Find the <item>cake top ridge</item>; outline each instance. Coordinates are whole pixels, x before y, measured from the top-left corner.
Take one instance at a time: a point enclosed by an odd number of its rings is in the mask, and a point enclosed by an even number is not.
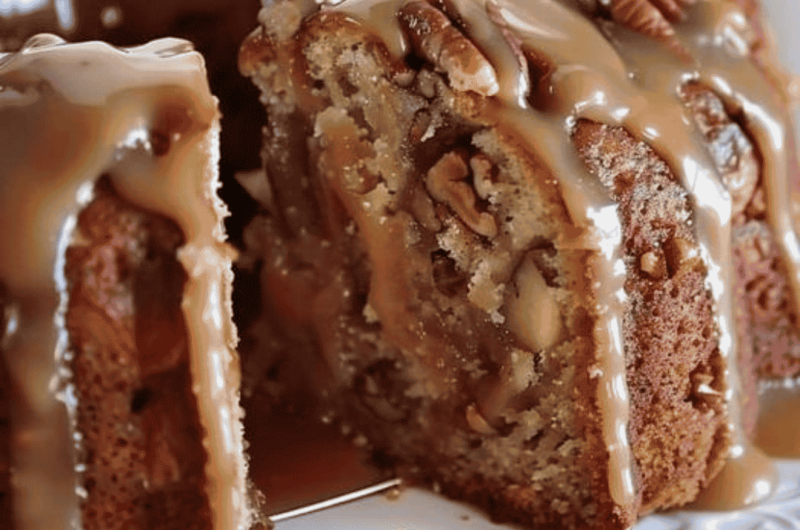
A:
[[[61,225],[52,221],[66,217],[64,211],[53,202],[48,204],[48,215],[42,215],[40,202],[19,200],[34,181],[41,179],[40,192],[68,204],[73,202],[86,169],[93,163],[101,173],[109,170],[128,150],[153,149],[155,140],[150,131],[156,127],[209,127],[216,114],[216,104],[207,87],[202,57],[192,50],[190,42],[168,39],[125,50],[96,42],[68,44],[52,34],[34,37],[17,53],[5,55],[0,63],[0,108],[8,123],[26,124],[20,128],[4,127],[3,219],[37,227],[42,239],[31,240],[25,230],[4,231],[3,248],[15,248],[30,268],[20,267],[10,259],[4,260],[4,279],[47,290],[51,284],[52,271],[46,270],[54,260],[52,255]],[[69,135],[74,143],[69,150],[57,143],[29,141],[35,133],[49,140],[68,131],[67,125],[74,128]],[[45,114],[52,107],[58,120]],[[185,134],[187,131],[165,131],[169,134]],[[122,110],[116,116],[110,111],[116,107]],[[24,273],[28,279],[14,277]],[[24,251],[36,253],[28,257]],[[53,194],[52,187],[61,188]]]
[[[201,104],[206,107],[203,112],[207,121],[214,114],[210,93],[205,82],[205,68],[203,60],[190,42],[175,38],[162,38],[136,47],[120,48],[99,41],[67,44],[62,38],[51,34],[39,34],[29,39],[18,52],[3,54],[0,69],[9,84],[13,86],[12,72],[26,72],[31,82],[35,78],[49,84],[66,99],[77,104],[100,105],[116,92],[134,90],[140,87],[159,85],[172,85],[189,87],[206,100]],[[86,75],[98,75],[101,70],[106,75],[96,78],[96,83],[86,84]]]

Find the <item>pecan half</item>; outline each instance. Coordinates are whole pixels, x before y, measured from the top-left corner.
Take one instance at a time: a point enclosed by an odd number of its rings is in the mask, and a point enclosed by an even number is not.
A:
[[[675,21],[679,21],[683,19],[685,15],[685,8],[695,3],[698,0],[651,0],[651,3],[663,13],[668,19]]]
[[[680,48],[675,35],[674,29],[670,21],[679,21],[684,18],[686,7],[696,2],[696,0],[610,0],[607,4],[611,17],[616,22],[644,35],[664,42],[671,47]]]
[[[745,210],[753,197],[759,183],[760,166],[757,153],[751,140],[741,126],[728,115],[723,102],[714,92],[697,83],[690,83],[680,88],[680,96],[690,112],[698,129],[706,139],[706,147],[714,162],[732,198],[733,215],[737,215]]]
[[[408,37],[415,52],[434,65],[437,69],[446,73],[452,88],[461,91],[473,91],[486,96],[490,96],[498,93],[499,87],[496,71],[484,56],[461,31],[452,24],[446,15],[425,1],[415,0],[404,5],[398,15],[401,26]]]
[[[609,6],[612,19],[618,23],[635,31],[660,40],[668,40],[674,38],[674,29],[662,12],[648,0],[613,0]]]

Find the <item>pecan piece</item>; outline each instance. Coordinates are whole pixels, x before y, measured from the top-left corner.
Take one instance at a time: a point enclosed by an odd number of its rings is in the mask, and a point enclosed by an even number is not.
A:
[[[679,21],[683,19],[685,15],[685,8],[690,5],[696,3],[696,0],[650,0],[652,4],[664,14],[669,20]]]
[[[611,16],[614,21],[632,30],[663,41],[672,41],[675,37],[674,29],[663,13],[650,0],[612,0],[609,6]]]
[[[721,99],[712,91],[697,83],[690,83],[681,88],[680,93],[683,102],[690,111],[698,129],[706,139],[706,146],[732,198],[733,215],[737,215],[745,210],[753,197],[759,182],[760,166],[755,148],[752,142],[740,125],[729,116]]]
[[[685,8],[698,0],[600,0],[601,4],[607,8],[612,20],[634,31],[661,42],[683,57],[685,50],[676,37],[671,21],[681,21],[685,16]]]
[[[414,0],[404,5],[399,12],[399,21],[415,52],[447,74],[450,83],[454,89],[461,91],[473,91],[485,96],[492,96],[498,92],[499,86],[495,70],[486,58],[459,29],[455,27],[444,13],[422,0]]]
[[[452,208],[463,222],[476,233],[492,239],[498,232],[497,224],[493,216],[487,212],[480,212],[476,206],[477,199],[473,188],[465,180],[470,174],[468,166],[462,157],[457,152],[448,152],[428,172],[426,182],[427,190],[435,200],[446,204]]]

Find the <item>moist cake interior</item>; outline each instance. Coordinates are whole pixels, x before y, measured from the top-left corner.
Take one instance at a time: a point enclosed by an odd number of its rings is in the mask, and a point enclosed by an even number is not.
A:
[[[264,148],[269,184],[246,181],[254,201],[232,184],[232,171],[252,163],[252,146],[234,146],[223,155],[224,197],[237,208],[228,230],[243,247],[236,293],[237,324],[242,328],[243,402],[254,485],[270,484],[265,424],[346,439],[340,454],[359,472],[352,486],[395,474],[484,506],[494,517],[548,527],[622,527],[651,510],[684,505],[721,469],[730,440],[725,359],[717,345],[718,329],[691,196],[660,154],[622,127],[580,118],[568,129],[567,142],[584,167],[621,207],[621,264],[625,267],[624,362],[632,412],[627,433],[636,465],[628,467],[638,489],[628,504],[608,484],[612,470],[599,406],[598,336],[592,332],[602,318],[596,285],[602,266],[577,233],[574,216],[549,164],[521,148],[520,132],[487,119],[483,99],[463,87],[487,89],[444,72],[422,45],[397,65],[387,47],[357,23],[336,16],[318,17],[289,45],[292,9],[286,8],[287,25],[278,31],[275,19],[244,44],[241,66],[266,95],[268,126]],[[70,293],[67,318],[81,448],[84,527],[89,528],[212,528],[203,424],[194,394],[181,296],[187,277],[175,251],[187,241],[179,225],[120,196],[110,178],[101,177],[78,217],[75,242],[67,251],[65,275]],[[759,168],[765,158],[744,117],[708,85],[685,83],[679,95],[733,198],[732,222],[738,354],[743,367],[743,431],[755,430],[757,378],[793,377],[800,371],[793,292]],[[10,520],[8,420],[15,391],[0,361],[0,520]],[[534,95],[549,85],[549,59],[526,49],[532,89],[528,104],[546,112]],[[211,77],[237,125],[253,117],[229,96],[242,88],[225,88],[229,73]],[[422,20],[430,14],[422,4],[404,10],[407,20]],[[4,330],[14,318],[14,306],[3,299]],[[260,211],[242,236],[242,228],[256,207]],[[308,418],[328,424],[310,428]],[[265,501],[251,490],[252,504]],[[340,481],[328,493],[350,486]]]
[[[78,460],[85,466],[81,481],[87,497],[81,506],[84,529],[148,528],[159,529],[208,528],[211,520],[205,489],[203,434],[192,388],[186,327],[180,304],[187,276],[175,255],[185,240],[176,223],[131,205],[117,195],[108,179],[101,178],[95,188],[95,198],[78,215],[76,239],[80,242],[67,249],[65,274],[69,299],[65,320],[73,356],[69,364],[75,381],[75,428],[83,435]]]
[[[615,10],[594,12],[597,56],[576,44],[578,59],[541,37],[543,50],[507,35],[536,24],[583,25],[576,13],[552,5],[553,19],[527,11],[492,34],[491,22],[475,19],[466,4],[378,3],[397,18],[379,18],[347,2],[312,16],[288,1],[269,4],[259,27],[242,48],[241,68],[261,90],[268,117],[263,149],[267,182],[251,177],[245,183],[264,209],[246,231],[240,285],[251,293],[260,287],[259,316],[245,322],[243,402],[250,415],[259,413],[250,396],[278,396],[321,417],[333,417],[376,450],[376,459],[405,476],[484,506],[496,517],[544,527],[625,527],[641,514],[686,504],[722,469],[731,446],[744,451],[756,423],[756,377],[796,377],[794,349],[796,301],[784,271],[794,266],[781,238],[786,229],[775,196],[794,172],[793,153],[768,142],[760,123],[706,74],[728,60],[737,95],[762,108],[779,124],[786,108],[764,58],[759,29],[744,36],[739,52],[708,51],[697,44],[707,32],[720,31],[737,9],[730,3],[700,4],[682,13],[690,22],[660,33]],[[628,77],[609,82],[606,68],[588,62],[587,54],[612,71],[617,60],[633,66],[635,85],[685,118],[682,126],[658,117],[665,109],[620,106],[620,113],[592,108],[592,82],[612,100],[627,89]],[[582,211],[603,211],[602,196],[610,196],[619,215],[619,242],[608,240],[618,254],[604,264],[583,231]],[[603,394],[614,353],[597,327],[617,325],[618,321],[627,395]],[[606,419],[630,410],[626,440],[610,438]],[[688,178],[684,155],[720,179],[703,185]],[[525,105],[514,100],[510,71],[528,76]],[[555,75],[563,65],[592,72],[571,85]],[[687,54],[700,63],[698,74],[679,78]],[[508,40],[509,55],[486,43],[488,35]],[[739,480],[749,474],[729,464],[722,480]],[[608,448],[630,445],[630,465]],[[656,78],[676,90],[662,101]],[[769,477],[765,459],[753,448],[753,459]],[[527,107],[526,122],[506,107]],[[648,133],[643,116],[649,116],[660,133]],[[497,68],[497,88],[485,66]],[[648,69],[647,57],[664,70]]]

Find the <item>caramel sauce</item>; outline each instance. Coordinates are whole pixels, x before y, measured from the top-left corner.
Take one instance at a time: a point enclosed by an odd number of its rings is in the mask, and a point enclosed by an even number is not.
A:
[[[268,414],[248,414],[245,418],[245,428],[248,434],[248,453],[250,460],[250,479],[268,501],[266,507],[269,514],[275,514],[325,500],[363,487],[367,484],[376,483],[385,478],[377,468],[370,463],[370,451],[365,447],[359,447],[341,434],[341,427],[274,411]],[[257,411],[259,407],[248,407]]]
[[[4,350],[12,377],[22,393],[13,410],[16,502],[19,528],[65,528],[76,513],[75,478],[69,456],[71,445],[67,414],[49,390],[57,369],[52,352],[68,355],[51,322],[58,317],[59,252],[70,239],[75,216],[97,176],[109,171],[117,188],[128,200],[176,219],[188,239],[179,256],[189,276],[183,307],[191,335],[192,371],[207,437],[209,494],[217,528],[243,527],[244,483],[238,403],[227,390],[238,387],[234,330],[229,322],[230,251],[224,245],[214,188],[201,178],[214,163],[215,103],[205,87],[199,58],[182,43],[166,40],[125,53],[98,45],[65,46],[46,37],[0,63],[0,113],[19,126],[3,130],[4,165],[0,198],[0,247],[5,251],[0,274],[19,310],[19,327]],[[534,150],[560,183],[570,213],[582,232],[577,241],[561,242],[594,250],[599,300],[594,335],[598,350],[599,404],[609,456],[609,488],[616,503],[633,503],[632,455],[626,433],[628,402],[621,328],[624,272],[617,207],[580,164],[567,141],[570,124],[581,117],[624,126],[659,152],[694,198],[696,231],[708,269],[708,287],[721,311],[717,321],[721,352],[727,360],[727,382],[733,444],[729,464],[705,494],[709,507],[738,507],[768,495],[775,478],[769,462],[746,441],[739,420],[738,380],[730,294],[730,199],[676,95],[680,85],[690,79],[704,81],[739,112],[761,149],[769,219],[790,270],[793,290],[800,293],[800,247],[789,216],[787,185],[786,127],[761,75],[740,50],[748,51],[744,15],[731,4],[703,1],[675,31],[693,60],[688,61],[621,31],[611,41],[581,15],[562,5],[545,1],[459,0],[451,4],[497,72],[498,92],[488,112],[503,130]],[[410,49],[393,15],[405,1],[374,3],[355,0],[335,7],[373,26],[396,57]],[[529,84],[521,53],[505,39],[509,31],[524,44],[547,55],[555,64],[548,111],[532,109],[527,101]],[[169,146],[157,163],[147,149],[152,127],[164,127]],[[120,57],[146,65],[145,76],[113,67]],[[767,414],[758,436],[769,438],[773,423]],[[176,109],[177,121],[158,113],[166,107]],[[62,399],[69,405],[69,385],[62,387]],[[93,86],[84,82],[89,74],[97,81]],[[765,411],[775,405],[765,397]]]
[[[780,384],[773,382],[762,387],[759,396],[759,417],[756,425],[754,438],[755,444],[770,456],[781,458],[800,458],[800,419],[792,412],[800,410],[800,388],[797,381]]]
[[[219,128],[216,101],[208,89],[203,61],[187,41],[164,39],[124,51],[98,42],[68,45],[56,36],[43,35],[32,38],[20,52],[0,58],[0,141],[3,163],[0,176],[0,247],[3,251],[0,276],[18,313],[16,330],[3,347],[13,387],[19,390],[11,410],[14,499],[17,529],[26,530],[69,528],[77,522],[81,489],[71,453],[80,446],[80,433],[70,433],[69,415],[75,409],[66,362],[71,356],[62,317],[66,304],[63,253],[72,240],[77,212],[91,200],[94,180],[105,174],[127,201],[174,219],[187,240],[177,255],[188,276],[182,307],[189,332],[190,365],[201,423],[205,430],[207,492],[215,528],[246,528],[249,515],[244,496],[246,469],[242,456],[241,412],[238,403],[239,364],[235,354],[236,334],[230,319],[231,251],[223,242],[222,218],[227,211],[216,196]]]
[[[738,5],[720,0],[700,2],[688,11],[685,22],[675,25],[676,46],[665,46],[619,26],[597,26],[576,10],[562,3],[540,0],[453,0],[445,9],[492,65],[500,89],[486,106],[490,119],[516,143],[534,152],[558,181],[571,218],[582,231],[578,241],[560,243],[595,250],[593,263],[598,301],[594,334],[597,352],[598,406],[602,414],[604,439],[609,451],[608,482],[613,500],[622,505],[633,505],[636,493],[633,482],[633,456],[627,436],[628,402],[622,332],[625,268],[621,260],[621,229],[615,203],[578,161],[569,140],[569,131],[577,119],[585,118],[622,127],[651,146],[665,160],[689,194],[694,207],[694,226],[707,272],[707,288],[715,301],[719,354],[723,358],[730,444],[728,465],[703,498],[707,508],[731,508],[744,506],[767,496],[775,486],[776,476],[771,462],[748,441],[741,424],[740,382],[733,316],[731,253],[731,197],[678,95],[683,84],[694,80],[711,87],[740,118],[760,149],[762,160],[762,179],[768,202],[768,219],[779,242],[790,276],[796,313],[800,314],[800,248],[790,215],[788,176],[790,165],[786,144],[791,139],[778,96],[761,68],[752,60],[754,31]],[[396,17],[377,17],[371,2],[356,0],[322,7],[347,14],[381,37],[394,57],[401,58],[411,50]],[[544,96],[532,109],[525,52],[526,48],[546,57],[552,66]],[[394,13],[406,3],[402,0],[392,0],[378,4]]]
[[[734,446],[723,469],[700,493],[696,500],[691,504],[691,508],[697,510],[729,511],[756,504],[770,496],[774,491],[778,479],[775,467],[770,458],[748,444]]]

